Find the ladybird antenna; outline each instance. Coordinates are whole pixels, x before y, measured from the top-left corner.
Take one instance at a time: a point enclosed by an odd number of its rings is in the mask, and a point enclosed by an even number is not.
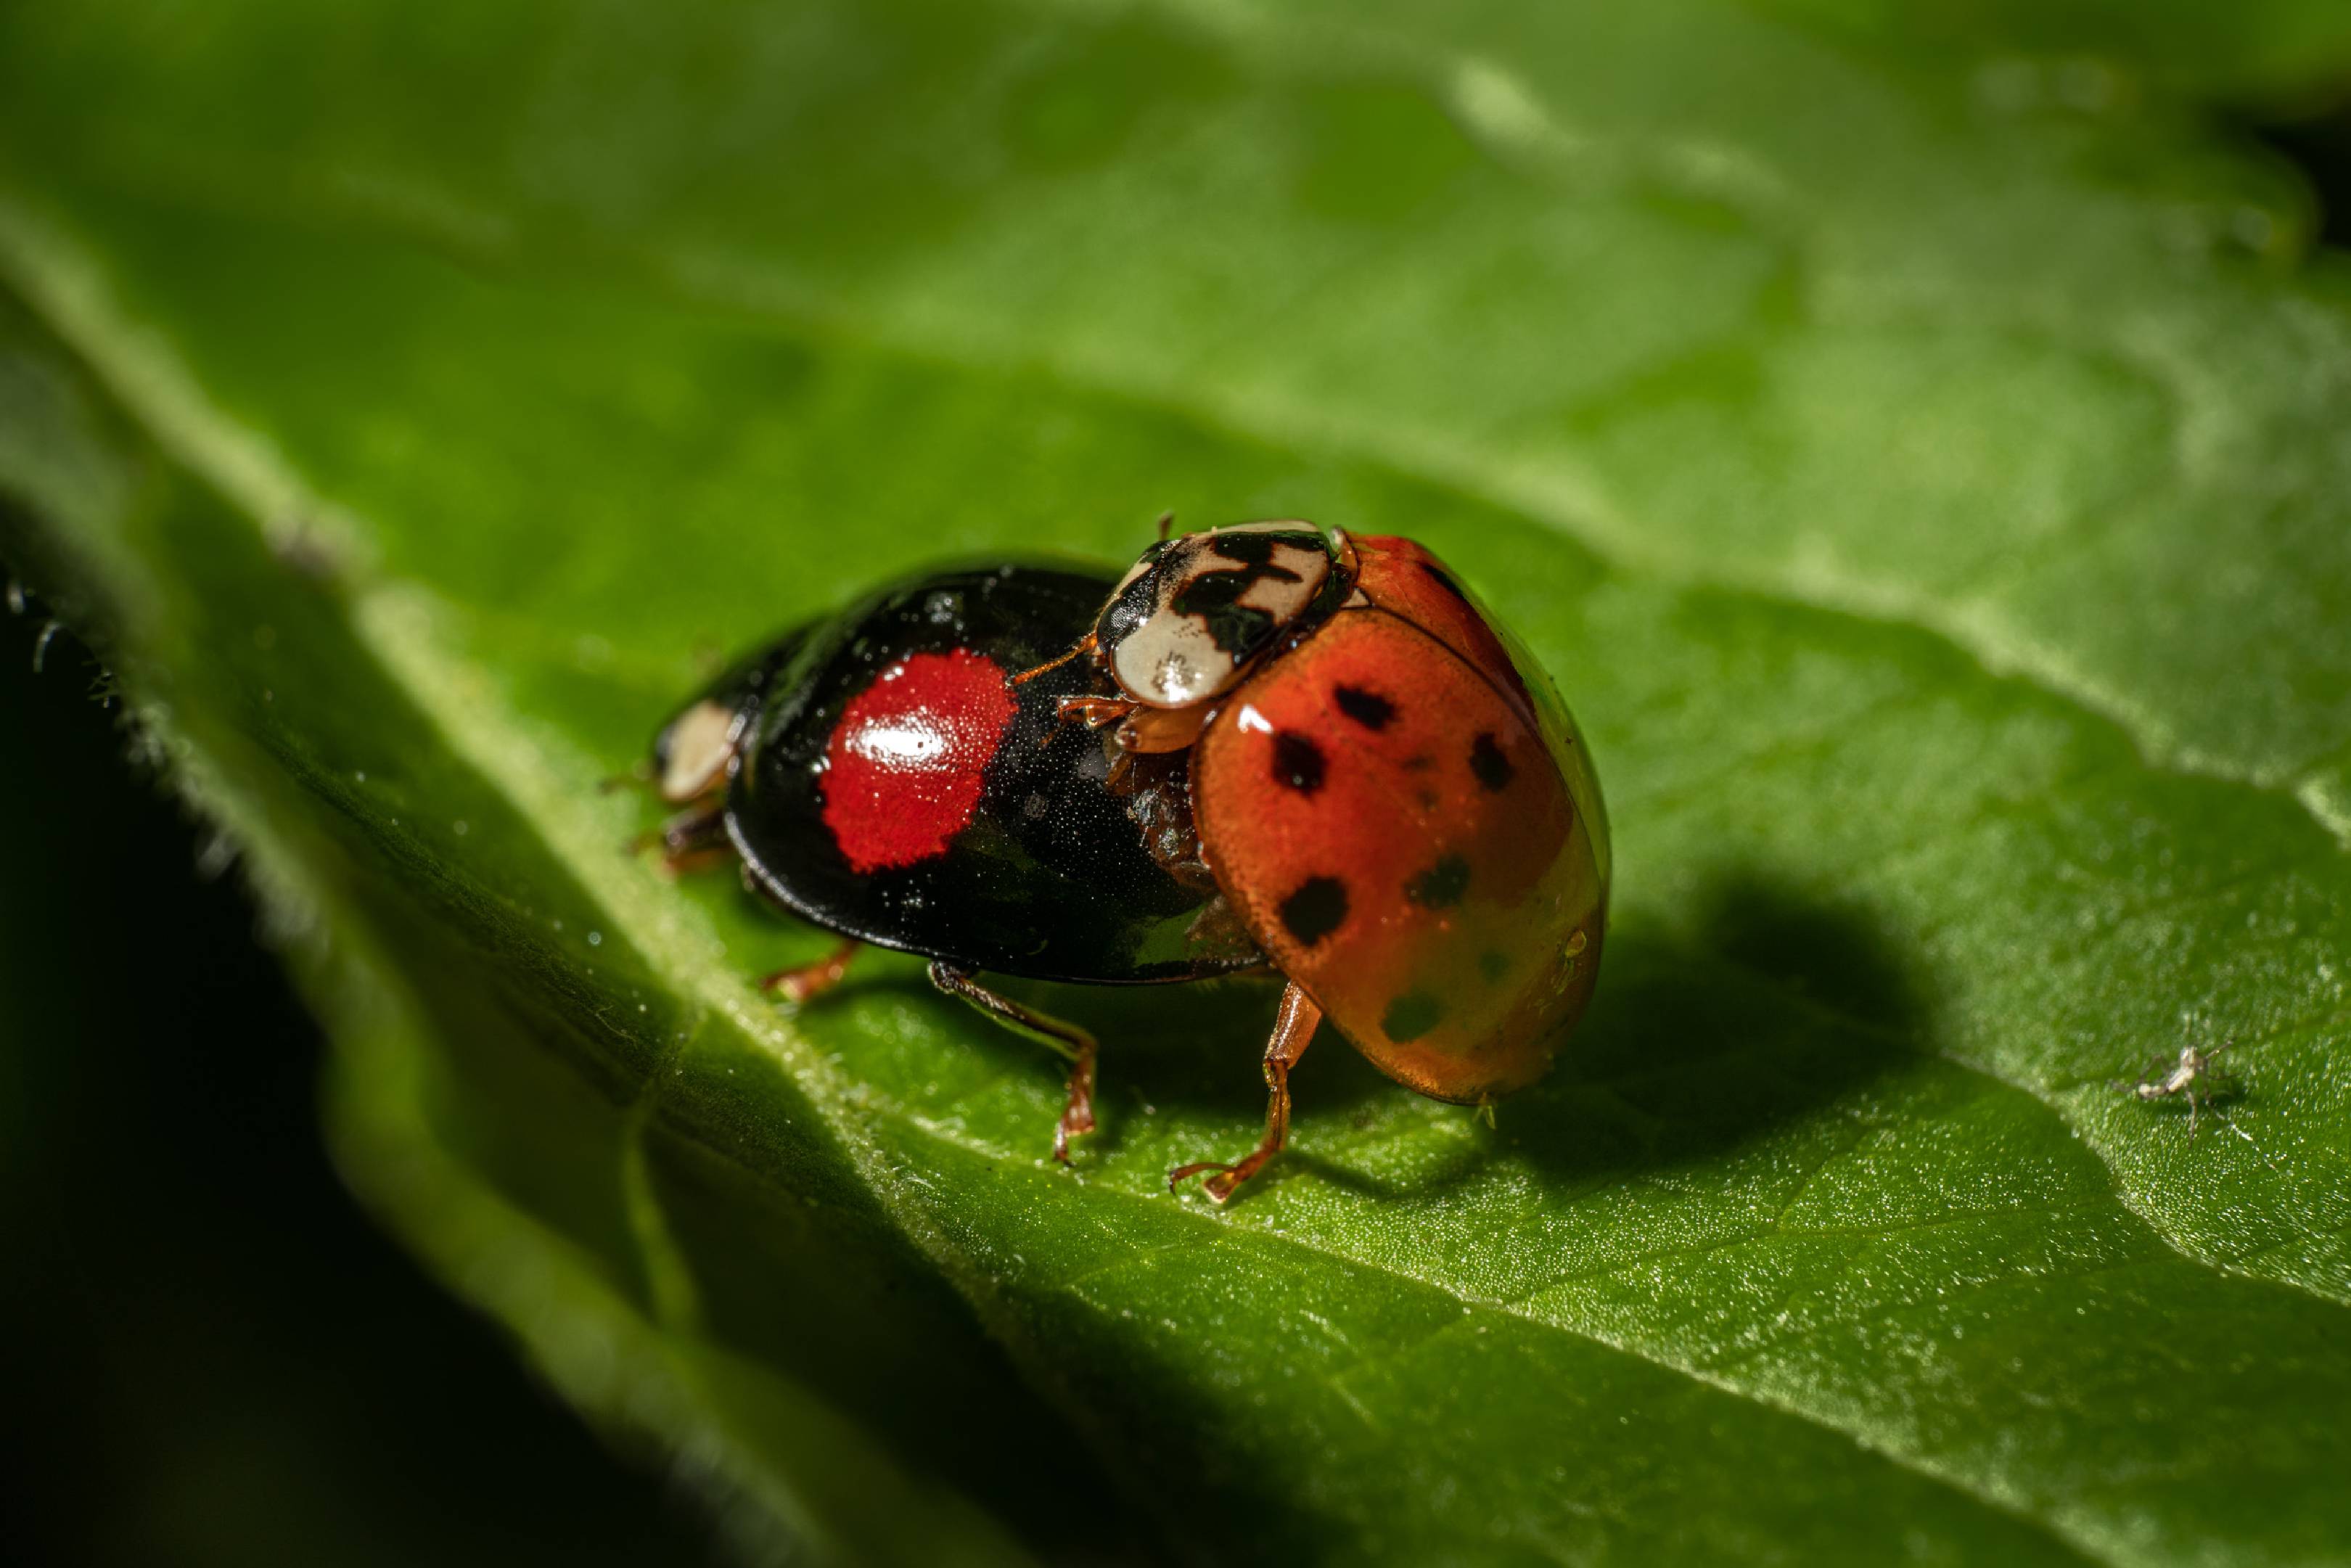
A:
[[[1045,663],[1011,677],[1009,684],[1016,686],[1025,684],[1062,665],[1082,653],[1092,653],[1096,641],[1093,632],[1089,632],[1061,654]]]

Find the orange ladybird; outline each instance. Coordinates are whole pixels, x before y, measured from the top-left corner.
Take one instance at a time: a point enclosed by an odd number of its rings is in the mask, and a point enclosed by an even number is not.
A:
[[[1241,1161],[1181,1166],[1170,1183],[1207,1173],[1210,1195],[1223,1200],[1283,1145],[1289,1112],[1288,1072],[1324,1020],[1390,1077],[1424,1096],[1482,1105],[1539,1080],[1591,997],[1604,931],[1610,851],[1599,790],[1573,718],[1539,667],[1513,647],[1455,576],[1426,549],[1404,538],[1324,536],[1303,522],[1215,528],[1161,542],[1126,577],[1081,648],[1113,681],[1117,695],[1067,698],[1063,705],[1142,753],[1188,746],[1199,852],[1230,909],[1288,985],[1264,1063],[1272,1099],[1264,1139]]]

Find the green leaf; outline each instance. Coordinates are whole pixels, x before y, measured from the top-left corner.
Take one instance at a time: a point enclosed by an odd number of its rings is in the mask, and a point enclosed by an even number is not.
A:
[[[1998,91],[2038,76],[2055,99],[2081,110],[2105,111],[2149,96],[2189,94],[2290,108],[2307,99],[2323,103],[2338,92],[2351,63],[2351,12],[2329,0],[2256,0],[2222,9],[2193,0],[2076,0],[2056,6],[2028,0],[1912,0],[1898,5],[1874,0],[1750,0],[1755,10],[1803,21],[1829,36],[1896,59],[1924,57],[1943,70],[1968,59],[1991,73],[1983,85]]]
[[[2163,81],[2283,81],[2306,55],[2249,32],[2244,69],[2149,69],[2147,92],[2083,93],[2076,62],[1981,47],[1949,65],[1892,23],[1851,38],[1729,6],[1079,5],[309,7],[249,0],[183,11],[89,3],[0,17],[0,469],[8,551],[107,645],[185,786],[249,844],[341,1055],[329,1112],[353,1183],[588,1412],[664,1436],[749,1532],[862,1561],[1144,1554],[1360,1560],[2324,1560],[2351,1553],[2351,1082],[2344,1038],[2351,919],[2351,298],[2295,187],[2197,132]],[[673,887],[620,850],[651,808],[597,789],[723,653],[937,557],[1040,548],[1117,562],[1169,506],[1188,521],[1287,514],[1421,538],[1461,570],[1552,670],[1589,733],[1616,828],[1617,900],[1598,1001],[1555,1076],[1484,1126],[1392,1087],[1332,1041],[1301,1067],[1293,1152],[1228,1212],[1165,1192],[1169,1166],[1247,1146],[1269,992],[1050,993],[1105,1038],[1105,1126],[1068,1174],[1045,1161],[1057,1074],[885,957],[825,1006],[778,1013],[747,977],[822,948],[719,880]],[[2232,1037],[2239,1092],[2206,1132],[2112,1087],[2150,1058]]]

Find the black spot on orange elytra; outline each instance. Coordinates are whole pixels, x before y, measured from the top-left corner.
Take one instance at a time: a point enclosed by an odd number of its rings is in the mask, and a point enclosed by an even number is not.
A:
[[[1349,901],[1345,884],[1335,877],[1315,876],[1303,883],[1280,904],[1279,915],[1285,928],[1299,942],[1311,946],[1336,930],[1347,918]]]
[[[1383,730],[1395,716],[1395,706],[1391,701],[1376,693],[1360,687],[1343,685],[1334,688],[1333,697],[1341,712],[1353,721],[1374,731]]]
[[[1284,730],[1275,736],[1272,744],[1272,772],[1276,781],[1302,793],[1312,794],[1323,785],[1326,770],[1325,759],[1321,748],[1310,737]]]
[[[1408,900],[1424,907],[1443,908],[1458,904],[1465,894],[1470,880],[1470,869],[1466,860],[1458,853],[1445,855],[1405,884],[1405,894]]]
[[[1425,992],[1413,991],[1394,998],[1382,1019],[1382,1029],[1390,1040],[1398,1043],[1406,1043],[1426,1034],[1443,1021],[1445,1008],[1437,998]]]
[[[1498,793],[1507,788],[1514,776],[1514,768],[1505,755],[1496,737],[1490,732],[1481,732],[1476,738],[1470,756],[1470,767],[1481,786],[1489,791]]]

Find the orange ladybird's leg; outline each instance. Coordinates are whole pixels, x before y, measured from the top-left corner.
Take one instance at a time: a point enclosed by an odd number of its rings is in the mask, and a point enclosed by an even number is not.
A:
[[[1135,708],[1120,725],[1117,738],[1122,748],[1132,753],[1156,754],[1184,749],[1194,744],[1215,710],[1204,704],[1180,709]]]
[[[1237,1165],[1201,1161],[1172,1170],[1168,1178],[1171,1190],[1186,1178],[1208,1171],[1217,1172],[1204,1186],[1210,1197],[1221,1204],[1284,1146],[1291,1105],[1287,1079],[1290,1070],[1304,1053],[1322,1016],[1320,1008],[1294,981],[1285,989],[1263,1060],[1263,1073],[1270,1093],[1265,1131],[1258,1146]]]
[[[1138,705],[1124,697],[1089,695],[1072,695],[1061,698],[1057,709],[1057,723],[1064,724],[1075,718],[1095,730],[1123,721],[1136,711]]]
[[[775,971],[762,977],[758,984],[763,990],[780,992],[789,1000],[799,1005],[814,999],[840,985],[862,945],[856,939],[848,937],[821,959],[800,967]]]
[[[1053,1151],[1056,1161],[1068,1164],[1070,1137],[1095,1130],[1092,1106],[1097,1044],[1093,1037],[1081,1028],[1025,1007],[977,985],[968,973],[935,959],[928,967],[931,980],[939,990],[960,998],[995,1020],[1049,1047],[1071,1061],[1066,1107],[1055,1131]]]

